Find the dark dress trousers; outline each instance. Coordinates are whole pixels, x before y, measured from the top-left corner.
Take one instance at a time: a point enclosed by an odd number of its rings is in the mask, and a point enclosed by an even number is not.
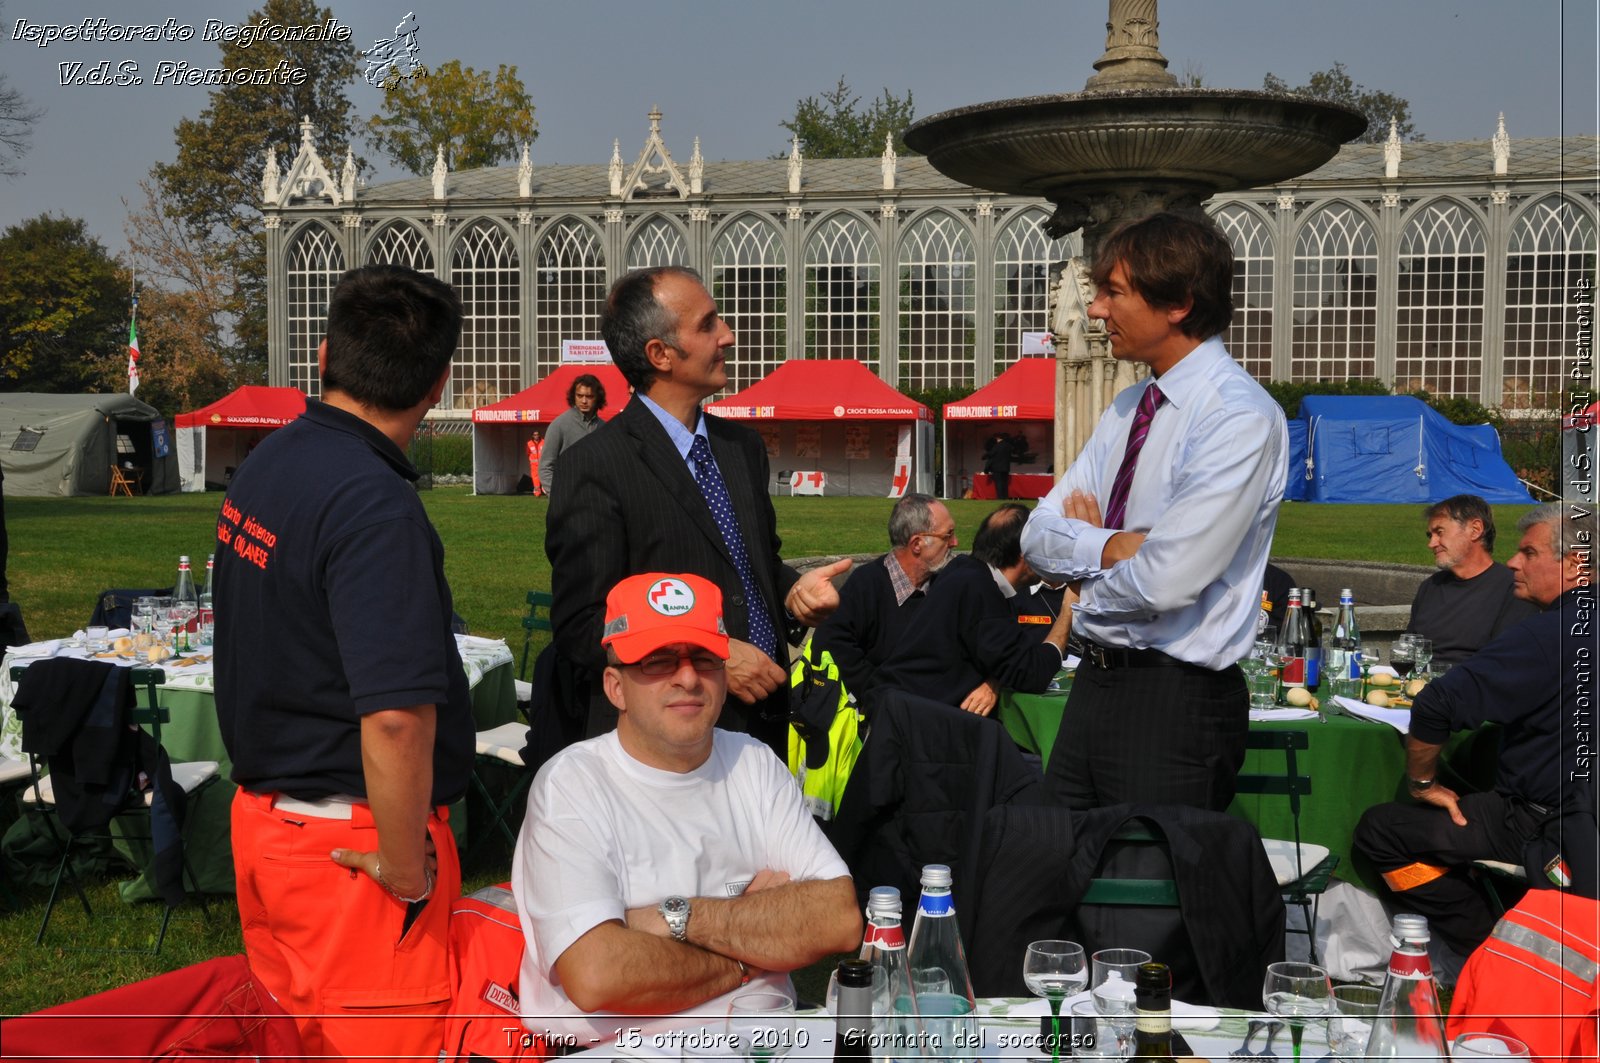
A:
[[[553,620],[556,651],[591,676],[589,734],[600,733],[614,725],[615,711],[605,699],[598,678],[606,663],[601,641],[607,592],[623,577],[646,572],[695,573],[718,585],[724,597],[725,621],[730,637],[750,641],[750,608],[767,608],[775,631],[795,642],[800,630],[786,619],[783,603],[799,574],[781,562],[775,516],[767,488],[770,471],[764,442],[756,432],[704,414],[709,444],[737,514],[763,603],[747,603],[738,571],[696,480],[659,421],[643,403],[631,402],[608,423],[564,452],[547,516],[546,551],[552,567]],[[749,732],[781,751],[786,744],[787,684],[763,701],[750,706],[730,695],[719,722],[726,729]]]

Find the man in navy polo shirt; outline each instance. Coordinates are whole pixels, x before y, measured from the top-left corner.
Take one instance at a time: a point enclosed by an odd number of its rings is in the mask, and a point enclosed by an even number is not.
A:
[[[419,477],[403,451],[424,415],[441,398],[461,329],[461,302],[449,285],[402,267],[372,266],[347,273],[332,294],[319,360],[323,395],[296,421],[265,439],[238,470],[223,503],[217,529],[216,699],[223,737],[239,787],[231,814],[237,890],[247,956],[258,979],[297,1020],[308,1056],[435,1056],[450,998],[446,948],[449,910],[459,892],[460,866],[444,811],[468,786],[474,743],[468,686],[451,632],[452,598],[444,577],[442,546],[411,484]]]

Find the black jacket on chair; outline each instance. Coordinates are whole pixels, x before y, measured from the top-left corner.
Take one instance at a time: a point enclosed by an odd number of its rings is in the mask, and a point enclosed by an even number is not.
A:
[[[1058,807],[1011,806],[993,809],[986,818],[968,953],[975,993],[988,996],[1023,996],[1020,958],[1031,940],[1074,938],[1089,952],[1111,947],[1141,947],[1173,969],[1173,996],[1191,1003],[1250,1009],[1260,1008],[1262,978],[1267,964],[1284,958],[1284,906],[1256,829],[1244,820],[1223,814],[1176,805],[1121,805],[1081,812]],[[1125,824],[1137,818],[1165,840],[1180,899],[1179,909],[1079,905],[1093,877],[1167,877],[1167,867],[1120,867],[1124,852],[1112,836]],[[1147,845],[1135,860],[1156,855]]]
[[[920,893],[920,868],[929,863],[947,863],[953,871],[953,893],[958,919],[968,940],[976,911],[975,885],[986,816],[995,805],[1041,798],[1042,781],[998,722],[935,701],[880,687],[867,710],[870,730],[843,794],[836,819],[823,827],[849,867],[862,904],[873,886],[891,885],[900,889],[908,927]]]

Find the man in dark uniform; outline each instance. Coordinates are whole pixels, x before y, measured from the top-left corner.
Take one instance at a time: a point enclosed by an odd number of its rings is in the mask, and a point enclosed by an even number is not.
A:
[[[597,683],[607,664],[601,649],[606,593],[624,578],[651,571],[686,571],[717,583],[723,597],[731,644],[727,673],[729,697],[718,726],[757,735],[784,756],[787,744],[788,653],[782,648],[831,613],[840,599],[830,580],[850,567],[848,559],[800,574],[781,561],[765,446],[756,432],[701,412],[700,403],[727,385],[726,356],[736,339],[696,273],[678,266],[629,272],[608,294],[601,325],[609,350],[637,396],[612,421],[563,452],[559,479],[547,515],[545,547],[552,566],[554,644],[559,655],[590,677],[589,735],[614,728],[617,714]]]
[[[1368,810],[1357,826],[1353,843],[1380,869],[1396,909],[1425,915],[1441,940],[1462,957],[1487,938],[1497,918],[1466,874],[1473,860],[1488,859],[1523,865],[1532,884],[1567,888],[1586,897],[1596,897],[1596,847],[1591,758],[1596,654],[1594,564],[1597,525],[1592,511],[1578,516],[1551,502],[1534,508],[1518,522],[1523,537],[1510,563],[1516,595],[1543,610],[1501,634],[1473,656],[1424,688],[1414,702],[1407,745],[1407,788],[1417,803],[1387,803]],[[1451,732],[1475,728],[1492,721],[1503,727],[1495,791],[1460,795],[1439,780],[1440,751]]]
[[[319,361],[324,393],[296,421],[265,439],[234,477],[223,504],[217,530],[216,700],[223,739],[234,766],[232,833],[239,905],[248,960],[264,987],[296,1018],[308,1056],[433,1058],[441,1046],[450,993],[446,946],[450,907],[459,892],[460,868],[444,807],[465,794],[473,758],[474,731],[467,683],[451,632],[452,598],[444,577],[443,548],[412,485],[419,475],[403,452],[423,416],[441,397],[460,334],[462,305],[449,285],[405,268],[372,265],[346,274],[332,294]]]

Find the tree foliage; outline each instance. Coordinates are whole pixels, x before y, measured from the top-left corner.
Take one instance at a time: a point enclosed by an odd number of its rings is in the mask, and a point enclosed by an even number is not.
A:
[[[882,95],[863,108],[861,96],[854,94],[842,76],[836,86],[818,96],[809,96],[798,101],[794,115],[779,125],[798,137],[802,154],[810,158],[855,158],[878,157],[883,153],[887,135],[893,133],[895,151],[899,155],[917,155],[903,143],[904,130],[914,121],[913,93],[908,89],[902,99],[885,88]]]
[[[42,116],[43,111],[32,106],[27,97],[10,85],[5,74],[0,74],[0,177],[14,177],[21,174],[20,161],[31,146],[32,125]]]
[[[432,171],[438,144],[443,146],[447,165],[453,171],[491,166],[517,158],[521,145],[538,137],[533,104],[513,66],[500,65],[493,75],[451,60],[417,77],[398,79],[385,86],[383,113],[370,118],[367,125],[373,144],[398,165],[421,177]]]
[[[68,393],[86,391],[99,377],[100,364],[107,359],[125,358],[129,307],[129,272],[89,233],[84,220],[44,214],[6,228],[0,235],[0,390]]]
[[[305,78],[273,79],[271,84],[218,86],[198,118],[183,118],[174,130],[178,153],[174,162],[158,164],[151,173],[164,210],[217,269],[228,322],[223,338],[235,349],[231,356],[266,365],[265,247],[259,208],[260,180],[268,147],[276,147],[280,160],[291,160],[300,138],[299,122],[308,116],[316,128],[316,146],[324,161],[336,171],[355,133],[347,88],[360,71],[359,53],[354,42],[254,40],[247,49],[236,41],[221,41],[220,66],[230,69],[272,68],[281,61],[291,70],[305,72]],[[246,23],[270,22],[280,26],[308,26],[331,18],[333,13],[310,0],[266,0],[262,8],[246,17]]]
[[[1336,62],[1327,70],[1313,73],[1306,84],[1292,89],[1283,79],[1269,72],[1264,79],[1263,89],[1274,92],[1289,92],[1313,97],[1348,106],[1362,112],[1368,118],[1368,128],[1354,143],[1384,143],[1388,140],[1390,120],[1394,119],[1399,137],[1404,141],[1420,141],[1426,138],[1417,131],[1411,118],[1409,101],[1390,93],[1369,89],[1353,80],[1342,62]]]

